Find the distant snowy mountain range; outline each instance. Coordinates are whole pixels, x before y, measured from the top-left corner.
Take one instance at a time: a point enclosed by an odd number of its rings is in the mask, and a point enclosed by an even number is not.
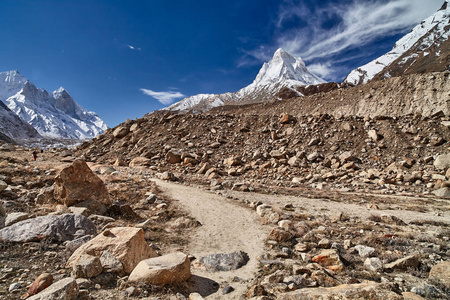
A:
[[[345,78],[344,82],[355,84],[364,84],[373,79],[384,79],[396,76],[435,71],[444,71],[449,68],[449,64],[450,44],[449,40],[450,32],[450,9],[449,0],[446,0],[440,10],[424,20],[418,25],[413,28],[412,31],[397,41],[393,49],[384,55],[354,70]]]
[[[206,111],[217,106],[230,105],[239,105],[260,102],[269,101],[284,87],[290,88],[301,96],[295,89],[295,87],[309,85],[314,85],[326,82],[307,70],[305,64],[301,58],[295,58],[282,49],[278,49],[275,53],[273,57],[268,63],[264,63],[253,83],[234,93],[216,94],[201,94],[189,97],[182,100],[169,106],[164,110],[181,111],[191,110],[198,111]]]
[[[102,133],[107,129],[107,125],[99,117],[96,113],[88,111],[75,102],[68,92],[63,87],[50,94],[45,90],[38,88],[24,77],[17,71],[8,71],[0,73],[0,100],[4,102],[8,108],[24,121],[36,129],[41,136],[49,138],[78,139],[87,139],[92,138]],[[37,135],[30,131],[14,130],[4,124],[8,113],[3,108],[2,110],[4,117],[0,117],[0,131],[12,138],[33,138]],[[8,119],[12,119],[10,115]]]

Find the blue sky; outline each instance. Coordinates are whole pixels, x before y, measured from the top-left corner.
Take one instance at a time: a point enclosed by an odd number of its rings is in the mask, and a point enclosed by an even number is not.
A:
[[[268,61],[279,47],[304,60],[311,71],[329,81],[340,81],[352,70],[389,51],[397,40],[421,21],[439,9],[444,0],[344,0],[340,1],[320,0],[247,0],[243,1],[221,0],[170,0],[103,0],[54,0],[0,0],[0,71],[17,70],[36,85],[51,92],[63,85],[81,106],[97,113],[111,128],[128,119],[141,118],[145,113],[165,107],[170,103],[195,94],[233,92],[251,83],[256,76],[263,62]]]

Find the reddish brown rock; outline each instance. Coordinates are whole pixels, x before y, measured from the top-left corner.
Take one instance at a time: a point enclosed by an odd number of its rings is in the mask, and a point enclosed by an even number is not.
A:
[[[283,114],[280,120],[280,123],[283,124],[287,124],[291,122],[295,121],[294,117],[288,114]]]
[[[21,297],[24,299],[36,294],[43,290],[49,286],[53,283],[53,277],[51,274],[47,273],[43,273],[35,280],[29,288],[27,293]]]
[[[71,165],[61,170],[59,174],[55,178],[54,198],[58,203],[70,206],[86,201],[94,201],[99,202],[107,206],[111,204],[108,192],[102,180],[98,176],[93,173],[84,160],[77,160]]]

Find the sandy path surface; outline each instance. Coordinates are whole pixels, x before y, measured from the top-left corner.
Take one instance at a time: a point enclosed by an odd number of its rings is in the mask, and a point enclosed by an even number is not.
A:
[[[413,200],[417,200],[417,198],[402,196],[389,195],[390,198],[397,200],[396,204],[390,205],[392,209],[372,209],[368,207],[368,203],[348,203],[340,201],[281,195],[272,195],[233,191],[226,192],[233,197],[241,200],[245,200],[249,202],[254,202],[258,201],[279,208],[283,207],[288,203],[293,205],[295,214],[327,215],[332,216],[340,212],[350,216],[357,216],[366,219],[373,215],[381,215],[385,214],[397,217],[408,223],[412,221],[421,220],[433,220],[450,224],[450,201],[445,199],[430,199],[422,198],[420,199],[429,210],[422,212],[407,209],[408,203]],[[386,196],[380,195],[375,195],[378,200],[382,200]],[[348,194],[349,197],[357,197],[357,194]]]
[[[230,253],[236,251],[243,251],[247,253],[250,259],[248,263],[240,269],[226,272],[208,272],[195,269],[191,269],[194,276],[194,289],[199,290],[202,295],[209,299],[239,299],[242,294],[246,292],[247,282],[233,282],[233,277],[238,277],[246,281],[253,279],[258,269],[258,262],[256,258],[264,253],[264,241],[271,227],[262,225],[261,220],[254,211],[236,202],[214,193],[197,188],[158,180],[154,180],[163,193],[175,200],[185,210],[202,224],[190,239],[188,247],[189,254],[193,255],[198,258],[211,254],[222,253]],[[232,294],[222,295],[222,288],[217,289],[217,283],[221,284],[227,281],[235,290]],[[218,292],[212,293],[215,289]]]

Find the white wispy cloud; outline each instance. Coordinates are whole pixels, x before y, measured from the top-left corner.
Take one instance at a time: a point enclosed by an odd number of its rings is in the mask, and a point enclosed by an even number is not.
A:
[[[126,45],[129,49],[134,50],[141,51],[142,49],[138,47],[133,46],[128,44],[129,45]]]
[[[171,104],[177,99],[185,97],[186,96],[179,92],[170,91],[162,92],[157,92],[147,89],[140,89],[144,94],[152,97],[156,99],[161,103],[165,105],[169,105]]]
[[[278,46],[293,54],[297,54],[308,60],[336,54],[351,48],[364,46],[382,37],[395,35],[416,24],[436,11],[441,0],[418,0],[368,1],[356,0],[347,5],[333,4],[320,8],[312,15],[310,11],[303,6],[288,4],[281,7],[277,22],[277,26],[281,28],[284,20],[293,17],[301,18],[307,22],[309,26],[299,29],[293,29],[280,35],[277,41]],[[334,17],[340,21],[331,28],[323,28],[322,24],[323,18]]]
[[[249,57],[261,61],[268,61],[277,48],[282,48],[294,56],[301,56],[305,61],[321,62],[313,66],[319,74],[332,74],[328,71],[336,59],[342,60],[342,55],[351,51],[354,56],[361,55],[360,49],[383,38],[403,33],[439,9],[443,1],[439,0],[363,0],[341,1],[334,3],[314,2],[315,7],[308,7],[303,1],[285,0],[280,4],[277,16],[274,20],[274,37],[270,44],[260,46],[255,49],[244,51],[241,66],[251,61]],[[362,51],[372,51],[366,48]],[[298,23],[298,27],[291,25]],[[352,56],[345,59],[351,60]]]

